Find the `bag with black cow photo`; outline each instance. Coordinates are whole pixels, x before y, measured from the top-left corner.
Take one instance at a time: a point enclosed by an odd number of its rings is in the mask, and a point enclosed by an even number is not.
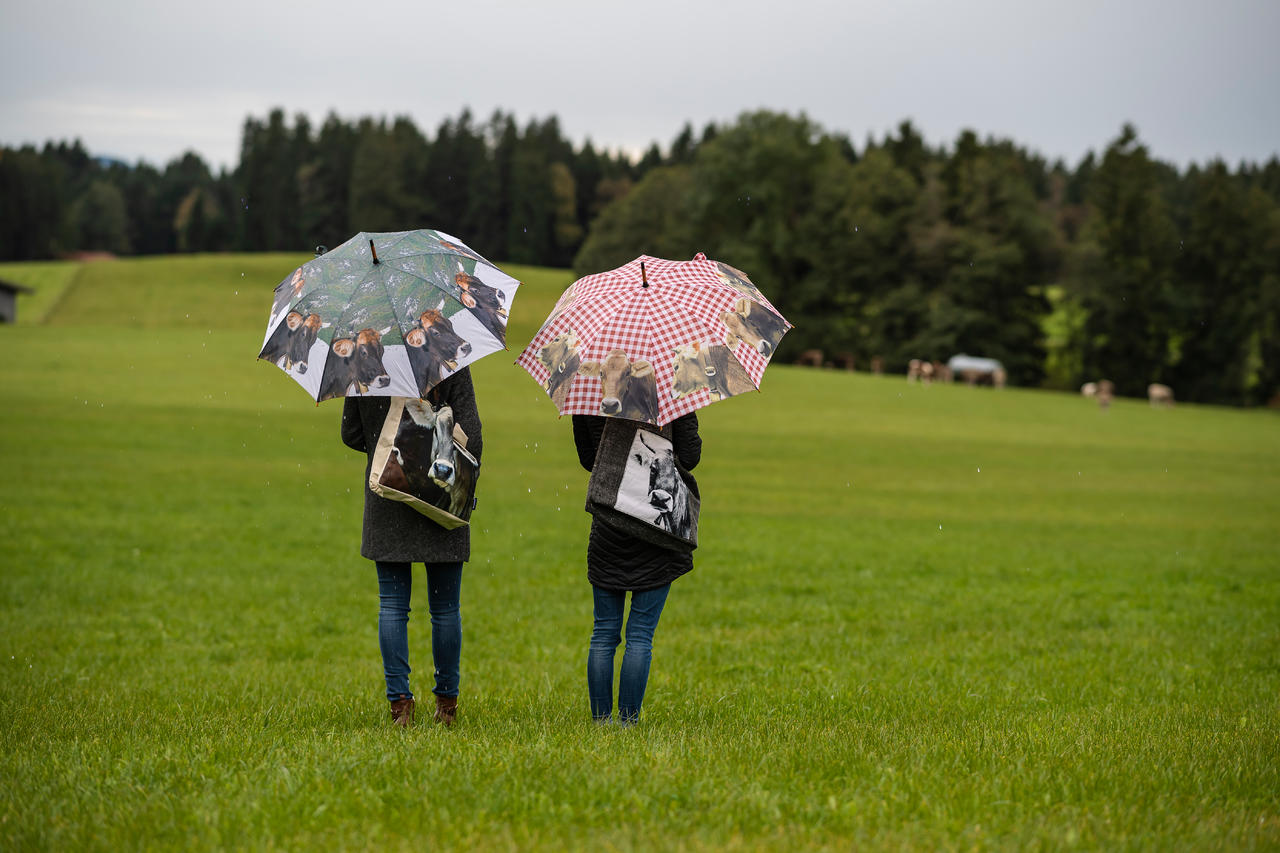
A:
[[[588,486],[586,510],[614,527],[645,541],[673,550],[690,552],[697,547],[697,531],[700,500],[696,481],[675,456],[670,427],[659,429],[650,425],[616,418],[606,418]]]
[[[467,438],[464,431],[454,423],[452,409],[446,405],[435,407],[425,400],[393,396],[373,456],[369,480],[369,489],[383,498],[403,502],[447,529],[466,526],[476,504],[475,491],[480,464],[466,449]]]

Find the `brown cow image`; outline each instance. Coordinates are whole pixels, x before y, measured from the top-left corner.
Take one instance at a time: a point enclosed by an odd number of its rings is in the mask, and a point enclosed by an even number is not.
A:
[[[708,389],[712,398],[718,401],[755,388],[744,368],[727,346],[717,344],[696,343],[680,346],[674,349],[672,397],[678,399],[703,388]]]
[[[366,394],[372,388],[386,388],[391,382],[383,363],[384,348],[380,339],[390,328],[380,331],[366,328],[359,331],[355,338],[341,338],[330,343],[333,356],[327,361],[318,397],[320,401],[344,395],[352,388],[357,394]]]
[[[578,372],[581,361],[578,351],[578,343],[573,331],[560,333],[539,350],[538,358],[549,371],[548,379],[543,384],[558,410],[564,407],[571,384]]]
[[[802,352],[794,363],[800,366],[822,367],[824,361],[822,349],[809,349]]]
[[[629,419],[656,423],[658,412],[656,378],[652,364],[645,360],[631,361],[623,350],[615,349],[601,362],[581,363],[578,372],[583,375],[600,377],[602,385],[601,414]]]
[[[721,316],[727,330],[725,344],[733,348],[740,341],[755,349],[766,358],[771,357],[787,328],[786,321],[777,315],[750,299],[744,297],[736,300],[733,311],[724,312]]]
[[[439,307],[421,312],[417,323],[405,336],[406,351],[421,397],[443,379],[443,370],[456,371],[459,359],[471,353],[472,345],[455,332],[451,321],[439,310],[444,306],[442,301]]]
[[[461,291],[461,301],[499,341],[505,343],[505,334],[508,315],[507,309],[501,304],[506,300],[501,290],[484,283],[478,278],[463,272],[455,274],[455,282]]]
[[[307,370],[307,362],[311,348],[323,323],[317,314],[310,314],[304,317],[300,312],[290,312],[276,329],[258,357],[270,361],[288,370],[292,370],[296,367],[298,374],[304,374]]]
[[[1169,386],[1158,383],[1153,383],[1148,386],[1148,396],[1150,405],[1155,406],[1172,407],[1174,404],[1174,396],[1173,391]]]
[[[935,367],[933,363],[927,360],[915,359],[911,359],[908,364],[907,380],[909,383],[918,381],[924,384],[931,384],[935,373]]]
[[[277,317],[282,310],[300,296],[306,279],[300,266],[293,274],[290,280],[282,283],[275,290],[273,304],[270,315],[271,319]]]
[[[715,261],[718,277],[725,283],[736,290],[744,296],[754,299],[759,296],[759,291],[743,272],[727,264]]]

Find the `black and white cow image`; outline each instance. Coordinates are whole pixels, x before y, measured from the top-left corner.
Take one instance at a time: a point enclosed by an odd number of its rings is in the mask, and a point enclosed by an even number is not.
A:
[[[692,523],[689,500],[689,490],[677,469],[672,445],[669,441],[646,430],[637,430],[619,489],[618,508],[684,539],[690,538]]]
[[[579,367],[579,374],[600,377],[602,386],[600,414],[653,423],[657,423],[658,409],[656,378],[652,364],[646,360],[631,361],[624,351],[615,348],[602,362],[583,363]]]
[[[723,312],[721,318],[726,328],[726,346],[735,347],[740,340],[756,350],[766,358],[770,358],[787,329],[788,325],[784,319],[748,298],[744,297],[737,300],[732,311]]]
[[[389,331],[389,327],[381,331],[366,328],[359,331],[355,338],[342,338],[331,342],[332,357],[327,360],[317,399],[321,401],[345,395],[351,390],[358,394],[367,394],[371,388],[386,388],[390,383],[390,378],[383,363],[384,348],[381,342],[382,335]]]
[[[305,374],[310,350],[322,325],[321,318],[315,314],[305,316],[298,312],[290,312],[275,330],[259,355],[259,359],[270,361],[288,370],[296,369],[299,374]]]
[[[405,336],[406,350],[420,395],[424,395],[443,379],[443,369],[457,370],[458,360],[470,354],[473,346],[455,332],[451,321],[441,311],[443,303],[439,307],[422,312],[417,323]]]
[[[680,346],[674,349],[672,396],[677,399],[703,388],[708,389],[713,399],[721,400],[755,388],[744,368],[727,346],[717,344],[696,343]]]
[[[435,410],[421,400],[408,400],[404,409],[411,417],[402,419],[398,429],[393,452],[402,469],[407,487],[403,490],[462,519],[469,515],[467,504],[473,494],[478,471],[475,465],[458,450],[453,438],[455,420],[451,408],[445,405]]]
[[[543,386],[547,391],[558,410],[564,407],[571,384],[578,372],[581,361],[578,351],[578,343],[573,331],[560,333],[539,350],[538,358],[549,371],[549,375]]]
[[[505,297],[501,290],[485,283],[475,276],[462,272],[455,274],[455,281],[461,292],[461,301],[494,336],[499,341],[505,343],[505,336],[508,313],[504,305]]]

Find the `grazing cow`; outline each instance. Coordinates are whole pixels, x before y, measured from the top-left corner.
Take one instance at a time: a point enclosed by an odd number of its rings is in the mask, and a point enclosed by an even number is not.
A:
[[[909,383],[918,381],[924,384],[931,384],[935,371],[934,364],[930,361],[918,359],[911,359],[908,364],[907,380]]]
[[[748,298],[744,297],[735,301],[734,310],[723,312],[721,316],[726,328],[726,345],[733,347],[740,341],[748,344],[767,359],[771,357],[778,343],[787,330],[786,321],[766,308]]]
[[[471,344],[459,336],[454,329],[450,320],[442,314],[443,301],[437,308],[427,310],[421,313],[416,324],[405,335],[406,352],[419,390],[419,395],[423,396],[443,379],[443,368],[453,371],[457,369],[457,360],[471,353]]]
[[[1172,389],[1166,385],[1157,383],[1153,383],[1148,386],[1148,396],[1150,405],[1157,406],[1172,407],[1174,404],[1174,395]]]
[[[549,371],[549,375],[542,387],[547,391],[558,410],[563,408],[571,385],[578,372],[581,361],[578,351],[578,343],[573,331],[560,333],[539,350],[538,358]]]
[[[823,352],[819,349],[809,349],[802,352],[794,364],[804,366],[821,367],[823,363]]]
[[[870,366],[871,372],[875,375],[882,375],[884,364],[883,358],[876,356],[871,359]]]
[[[629,463],[638,469],[635,476],[626,478],[645,482],[644,476],[647,472],[647,506],[654,514],[651,523],[660,528],[686,539],[691,535],[691,516],[689,502],[689,490],[677,471],[673,449],[670,444],[655,443],[646,430],[638,430]]]
[[[851,371],[855,371],[855,358],[852,352],[843,351],[836,354],[834,361],[834,366],[840,369]]]
[[[359,331],[355,338],[341,338],[330,343],[334,357],[327,360],[318,398],[320,401],[344,395],[351,389],[357,394],[366,394],[372,388],[386,388],[391,382],[383,363],[384,349],[381,338],[391,327],[380,331],[366,328]]]
[[[477,470],[468,459],[462,458],[453,440],[454,419],[451,407],[443,406],[435,410],[422,400],[407,400],[404,408],[411,418],[401,420],[393,449],[395,457],[403,472],[405,487],[390,483],[394,487],[407,492],[461,518],[469,516],[467,501],[474,491]],[[418,464],[411,464],[406,460],[415,460]]]
[[[461,301],[494,336],[499,341],[505,343],[505,335],[508,313],[503,304],[505,297],[501,290],[486,284],[476,277],[460,271],[455,276],[455,282],[461,291]]]
[[[1114,395],[1114,384],[1108,380],[1102,380],[1097,383],[1097,390],[1096,395],[1099,407],[1104,411],[1108,409]]]
[[[658,412],[656,381],[654,369],[651,363],[645,360],[631,361],[623,350],[615,349],[601,362],[582,363],[577,371],[583,375],[600,377],[602,385],[601,414],[629,419],[656,423]]]
[[[690,345],[682,345],[674,349],[672,397],[678,399],[702,388],[708,389],[713,399],[720,400],[755,388],[742,365],[726,346],[717,344],[695,343]]]
[[[1094,382],[1087,382],[1081,386],[1080,393],[1086,398],[1094,398],[1097,396],[1099,389],[1098,383]]]
[[[321,318],[316,314],[310,314],[304,317],[300,312],[290,312],[275,330],[260,354],[258,358],[270,361],[290,371],[296,367],[299,374],[304,374],[307,370],[307,363],[310,350],[322,325]]]

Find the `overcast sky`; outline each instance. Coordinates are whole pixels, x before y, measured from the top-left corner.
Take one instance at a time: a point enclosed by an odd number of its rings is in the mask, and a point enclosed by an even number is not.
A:
[[[1130,120],[1156,157],[1181,165],[1213,159],[1263,161],[1280,151],[1280,0],[884,0],[878,3],[814,0],[659,0],[622,4],[603,0],[355,2],[269,0],[190,3],[183,0],[0,0],[0,144],[16,145],[79,137],[92,153],[160,164],[193,149],[215,167],[236,165],[243,121],[277,106],[319,122],[332,110],[345,117],[409,115],[426,134],[467,106],[482,120],[499,107],[522,121],[556,114],[566,137],[612,149],[641,150],[654,140],[665,148],[688,120],[699,129],[757,107],[807,115],[827,129],[848,133],[858,147],[910,117],[931,144],[951,143],[963,128],[1002,137],[1073,164],[1089,150],[1101,151]]]

